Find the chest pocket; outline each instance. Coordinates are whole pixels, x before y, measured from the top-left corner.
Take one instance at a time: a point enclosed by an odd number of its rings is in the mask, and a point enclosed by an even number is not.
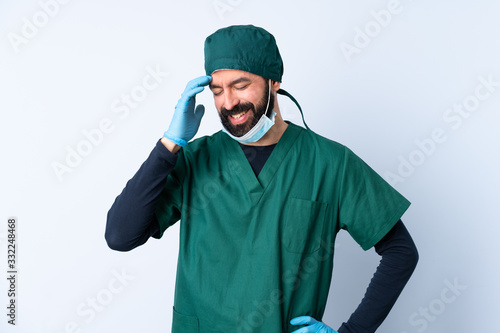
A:
[[[296,198],[292,198],[287,205],[283,232],[283,246],[289,251],[295,253],[311,253],[317,251],[320,247],[326,216],[327,203],[313,201]]]

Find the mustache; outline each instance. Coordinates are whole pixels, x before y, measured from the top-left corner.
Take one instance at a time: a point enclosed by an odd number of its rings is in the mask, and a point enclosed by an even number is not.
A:
[[[251,109],[255,114],[255,108],[253,104],[248,102],[246,103],[236,105],[231,109],[229,110],[223,107],[221,107],[221,113],[222,115],[227,117],[233,115],[238,114],[242,112]]]

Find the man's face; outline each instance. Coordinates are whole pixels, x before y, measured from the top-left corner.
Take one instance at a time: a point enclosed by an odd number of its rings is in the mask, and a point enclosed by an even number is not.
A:
[[[238,70],[220,70],[212,74],[212,79],[210,86],[214,96],[215,105],[218,111],[223,125],[228,132],[234,136],[239,137],[245,134],[260,120],[261,116],[265,113],[268,102],[269,85],[267,80],[258,75]],[[272,109],[274,105],[274,94],[271,94],[268,108]]]

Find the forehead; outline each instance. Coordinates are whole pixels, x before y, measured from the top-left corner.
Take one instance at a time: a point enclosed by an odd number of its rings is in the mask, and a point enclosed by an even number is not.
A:
[[[212,84],[217,85],[228,84],[235,80],[243,78],[249,79],[251,81],[262,79],[264,79],[259,76],[245,71],[239,70],[226,69],[222,70],[218,70],[212,73]]]

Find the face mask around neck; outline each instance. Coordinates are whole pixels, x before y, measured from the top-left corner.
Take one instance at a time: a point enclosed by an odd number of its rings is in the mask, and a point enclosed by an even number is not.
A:
[[[244,135],[240,137],[236,137],[231,134],[223,127],[223,131],[232,138],[237,141],[241,143],[251,143],[256,142],[262,138],[269,130],[275,123],[274,119],[275,119],[276,114],[273,110],[270,118],[265,114],[261,117],[257,124]]]

